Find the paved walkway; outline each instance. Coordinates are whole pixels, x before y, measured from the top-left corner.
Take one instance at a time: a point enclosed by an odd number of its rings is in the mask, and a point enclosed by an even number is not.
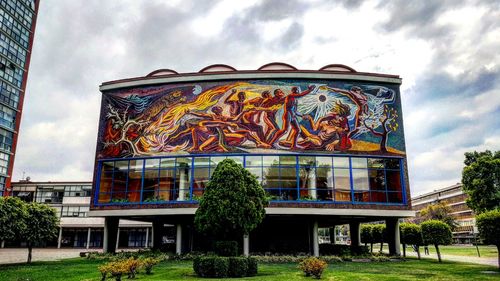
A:
[[[51,261],[64,259],[78,257],[80,252],[89,250],[83,249],[67,249],[45,248],[34,248],[32,254],[32,261]],[[27,260],[28,251],[27,248],[4,248],[0,250],[0,264],[25,263]],[[100,249],[92,249],[89,251],[103,251]]]

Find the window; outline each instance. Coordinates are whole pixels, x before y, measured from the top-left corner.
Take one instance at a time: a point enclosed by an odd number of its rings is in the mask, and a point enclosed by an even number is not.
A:
[[[99,178],[100,182],[98,188],[99,196],[97,204],[114,203],[125,203],[148,204],[177,201],[198,200],[202,195],[218,163],[229,157],[242,165],[259,181],[270,198],[275,201],[309,201],[345,203],[403,204],[405,200],[400,159],[386,158],[380,157],[376,158],[315,155],[259,155],[229,156],[214,156],[166,157],[161,158],[139,159],[100,162]],[[81,193],[90,192],[90,186],[85,190],[81,185],[65,189],[65,196],[80,196]]]

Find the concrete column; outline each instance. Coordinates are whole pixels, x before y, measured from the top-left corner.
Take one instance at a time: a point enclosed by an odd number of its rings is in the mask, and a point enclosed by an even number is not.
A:
[[[360,244],[360,223],[358,222],[351,222],[350,224],[349,222],[349,227],[351,243],[352,246],[359,246]]]
[[[5,246],[5,240],[2,240],[1,244],[1,248],[4,248]]]
[[[154,250],[158,250],[160,249],[162,245],[163,231],[164,225],[163,221],[157,219],[152,222],[152,247]]]
[[[149,239],[149,227],[146,227],[146,231],[145,244],[145,248],[148,248],[149,247],[148,243]]]
[[[316,177],[315,168],[311,168],[310,172],[309,170],[308,181],[308,187],[309,195],[310,195],[312,199],[317,199],[317,194]]]
[[[186,198],[186,189],[188,188],[189,182],[187,179],[187,175],[188,173],[185,169],[181,168],[180,172],[179,185],[179,194],[178,201],[184,201]]]
[[[119,222],[119,218],[113,217],[105,217],[104,231],[103,240],[103,252],[106,253],[112,253],[116,252],[117,235],[118,231]]]
[[[59,230],[58,241],[58,249],[62,248],[61,247],[62,237],[62,228],[61,226]]]
[[[176,239],[176,254],[180,255],[181,253],[182,255],[182,228],[181,224],[177,224]]]
[[[398,256],[401,255],[400,244],[399,218],[388,218],[390,219],[386,219],[386,225],[387,235],[389,247],[389,254]]]
[[[120,248],[119,247],[120,232],[120,228],[118,227],[117,231],[116,244],[115,250],[116,249]]]
[[[86,245],[86,249],[89,249],[90,247],[91,233],[91,229],[89,226],[88,230],[87,241]]]
[[[314,221],[313,228],[313,254],[315,257],[319,257],[319,247],[318,230],[318,222],[316,221]]]
[[[334,226],[329,229],[330,233],[330,243],[332,244],[336,244],[336,226]]]
[[[243,237],[243,255],[247,257],[249,256],[249,235],[247,234],[246,233]]]

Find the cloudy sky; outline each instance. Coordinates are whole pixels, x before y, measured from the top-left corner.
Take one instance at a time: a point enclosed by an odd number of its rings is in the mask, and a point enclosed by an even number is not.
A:
[[[284,0],[262,1],[145,1],[76,0],[70,1],[43,0],[40,8],[13,178],[18,181],[25,175],[36,181],[91,180],[97,133],[98,115],[101,95],[97,87],[104,81],[141,76],[160,68],[168,68],[183,72],[195,72],[208,65],[218,63],[228,64],[238,69],[256,69],[264,64],[275,61],[287,62],[301,69],[317,69],[331,63],[342,63],[362,72],[376,72],[399,75],[403,78],[402,91],[403,110],[412,195],[418,194],[460,182],[464,152],[475,150],[500,150],[500,1],[490,1],[298,1]]]

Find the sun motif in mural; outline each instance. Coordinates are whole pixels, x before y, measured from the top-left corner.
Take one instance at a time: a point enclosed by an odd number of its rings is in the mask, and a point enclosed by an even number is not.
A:
[[[327,90],[320,88],[322,87],[317,87],[314,92],[299,99],[298,111],[303,114],[310,114],[314,113],[314,120],[317,121],[322,117],[329,113],[334,106],[335,105],[336,97],[331,93]]]

